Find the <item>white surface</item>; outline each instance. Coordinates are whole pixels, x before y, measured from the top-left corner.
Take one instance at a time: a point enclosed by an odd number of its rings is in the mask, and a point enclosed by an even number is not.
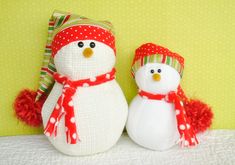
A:
[[[205,165],[235,165],[235,130],[233,131],[219,130],[221,131],[211,131],[205,136],[206,140],[197,147],[192,149],[180,148],[176,146],[167,151],[161,152],[148,150],[140,147],[131,141],[127,135],[123,135],[117,144],[117,145],[107,152],[98,154],[92,156],[78,157],[73,157],[64,155],[54,149],[45,136],[40,135],[30,136],[1,137],[0,138],[0,165],[32,165],[36,164],[41,165],[53,164],[62,165],[82,165],[86,164],[93,165],[118,165],[122,164],[127,165],[139,165],[143,164],[164,165]]]
[[[132,101],[130,105],[128,113],[129,113],[126,127],[128,134],[131,138],[134,141],[141,146],[155,150],[164,150],[168,149],[174,145],[179,141],[180,137],[179,132],[177,126],[176,116],[173,104],[165,101],[159,100],[155,100],[147,99],[137,95]]]

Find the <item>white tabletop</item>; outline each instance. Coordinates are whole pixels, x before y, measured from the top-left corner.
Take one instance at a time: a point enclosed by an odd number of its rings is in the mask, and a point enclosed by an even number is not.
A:
[[[0,165],[32,165],[36,164],[41,165],[53,164],[60,165],[71,165],[75,164],[80,165],[123,165],[121,164],[130,165],[140,165],[144,164],[148,165],[152,164],[155,165],[167,165],[165,164],[174,165],[199,165],[203,164],[208,165],[212,164],[225,165],[235,165],[235,130],[214,130],[207,133],[200,138],[204,141],[197,147],[190,149],[177,146],[174,147],[169,150],[162,152],[152,151],[141,147],[132,142],[126,134],[124,134],[113,148],[106,152],[98,154],[92,156],[74,157],[64,155],[54,149],[45,136],[41,135],[24,136],[0,137]]]

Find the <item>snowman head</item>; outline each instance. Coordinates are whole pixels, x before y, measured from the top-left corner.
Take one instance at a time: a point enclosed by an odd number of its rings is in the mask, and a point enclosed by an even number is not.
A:
[[[175,69],[170,66],[165,64],[155,63],[149,63],[139,68],[135,75],[135,79],[137,84],[139,88],[147,92],[152,93],[166,94],[170,92],[171,91],[176,91],[180,83],[180,75]]]
[[[78,26],[74,26],[64,29],[55,35],[54,39],[52,43],[52,54],[54,57],[54,62],[58,73],[66,76],[73,80],[85,79],[88,78],[95,77],[99,75],[104,74],[110,71],[114,67],[115,61],[115,47],[114,38],[113,34],[109,31],[105,29],[98,26],[84,25],[80,25]]]
[[[138,48],[136,52],[132,67],[132,74],[135,78],[137,84],[140,90],[143,90],[150,93],[157,94],[166,94],[172,91],[176,91],[180,83],[181,78],[183,70],[183,58],[177,54],[172,52],[167,49],[157,45],[151,43],[147,43]]]

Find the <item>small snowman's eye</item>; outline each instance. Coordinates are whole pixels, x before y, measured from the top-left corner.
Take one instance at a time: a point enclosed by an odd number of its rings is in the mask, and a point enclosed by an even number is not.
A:
[[[159,70],[156,72],[161,73],[161,69],[157,69]]]
[[[82,48],[84,45],[84,43],[82,42],[78,42],[78,47]]]
[[[91,48],[94,48],[95,47],[95,43],[93,42],[91,42],[90,45]]]
[[[153,68],[152,70],[151,68],[150,73],[152,73],[153,75],[154,71]]]

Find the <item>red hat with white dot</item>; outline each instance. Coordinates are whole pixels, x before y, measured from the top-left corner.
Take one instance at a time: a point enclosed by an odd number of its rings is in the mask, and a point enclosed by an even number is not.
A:
[[[97,26],[93,25],[83,25],[79,24],[81,25],[74,25],[70,27],[68,27],[62,30],[55,35],[51,45],[52,51],[52,56],[54,57],[59,50],[64,46],[65,46],[70,43],[75,41],[88,40],[93,40],[101,42],[105,44],[114,50],[114,52],[116,52],[115,45],[115,38],[111,31],[102,27]]]
[[[146,43],[137,48],[135,52],[135,56],[132,65],[132,74],[134,77],[135,72],[142,66],[148,63],[160,63],[169,65],[177,70],[182,77],[184,66],[184,58],[179,55],[179,54],[172,52],[168,49],[158,45],[151,43]]]

